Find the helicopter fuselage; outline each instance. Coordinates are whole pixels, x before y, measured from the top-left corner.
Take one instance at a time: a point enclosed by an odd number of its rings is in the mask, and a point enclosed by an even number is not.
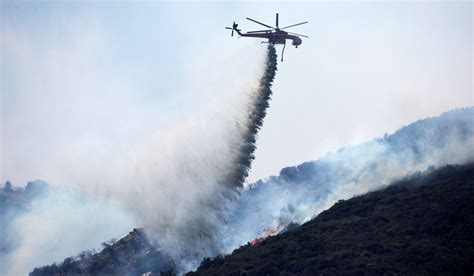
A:
[[[288,40],[292,40],[292,46],[293,44],[296,48],[297,47],[302,44],[302,41],[300,37],[293,35],[288,34],[287,32],[276,29],[274,32],[256,33],[240,33],[239,31],[239,35],[245,37],[253,37],[264,38],[268,39],[268,43],[275,44],[285,44],[287,39]]]

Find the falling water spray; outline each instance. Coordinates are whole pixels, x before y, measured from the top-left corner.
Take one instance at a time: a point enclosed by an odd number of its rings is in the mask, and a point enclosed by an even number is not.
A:
[[[256,147],[256,141],[258,132],[262,127],[272,93],[271,87],[276,74],[277,66],[277,57],[275,47],[271,44],[268,45],[265,69],[262,77],[260,80],[259,85],[252,97],[248,109],[248,119],[242,137],[242,144],[240,150],[237,154],[234,169],[225,178],[225,183],[228,183],[235,187],[241,188],[250,170],[252,161],[255,157],[254,154]]]
[[[179,265],[178,271],[188,271],[195,268],[200,262],[202,258],[224,253],[222,246],[222,239],[227,221],[228,207],[230,203],[237,199],[242,190],[244,181],[248,175],[254,156],[258,131],[262,127],[272,93],[271,86],[276,74],[277,66],[277,58],[275,47],[270,44],[267,50],[263,73],[256,88],[252,90],[245,106],[244,117],[236,126],[235,136],[231,140],[232,155],[229,161],[228,170],[223,170],[216,180],[216,186],[212,195],[201,198],[192,206],[193,210],[199,210],[199,212],[193,212],[193,216],[189,217],[177,226],[168,227],[158,226],[158,231],[151,231],[154,239],[164,252],[171,250],[170,254]],[[163,228],[167,234],[163,236]]]

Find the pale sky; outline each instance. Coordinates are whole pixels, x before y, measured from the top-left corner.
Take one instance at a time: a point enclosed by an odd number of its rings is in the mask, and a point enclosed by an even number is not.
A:
[[[290,30],[309,36],[298,49],[287,45],[284,62],[279,64],[273,89],[274,95],[258,140],[258,147],[249,182],[274,174],[284,167],[316,159],[343,146],[360,143],[393,131],[411,122],[453,109],[474,104],[472,85],[473,47],[472,2],[381,2],[246,3],[100,2],[46,2],[2,1],[1,16],[1,166],[0,181],[12,180],[16,185],[24,185],[26,181],[40,178],[47,181],[53,179],[59,164],[71,158],[102,166],[100,156],[120,152],[155,132],[193,117],[226,99],[226,91],[255,78],[266,46],[253,39],[232,37],[224,28],[236,21],[243,30],[258,30],[262,27],[244,19],[249,17],[274,25],[275,12],[280,12],[280,26],[306,21],[310,23]]]

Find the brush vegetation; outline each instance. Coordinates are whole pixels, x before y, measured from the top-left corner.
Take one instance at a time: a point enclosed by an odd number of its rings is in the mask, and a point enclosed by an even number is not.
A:
[[[437,274],[473,275],[474,269],[474,183],[474,164],[460,166],[448,166],[422,174],[415,174],[384,189],[339,202],[302,226],[277,236],[271,237],[254,246],[249,244],[236,250],[230,255],[204,260],[198,270],[188,275],[281,275],[324,274],[328,275],[341,274],[416,274],[420,275]]]

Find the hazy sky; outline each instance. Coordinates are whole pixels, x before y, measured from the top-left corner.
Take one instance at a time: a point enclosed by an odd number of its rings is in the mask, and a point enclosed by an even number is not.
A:
[[[255,72],[260,68],[266,45],[252,39],[231,37],[226,27],[236,21],[243,30],[260,30],[260,26],[246,20],[247,16],[270,24],[274,23],[275,12],[280,12],[280,26],[306,21],[311,23],[290,30],[310,36],[298,49],[287,45],[284,62],[279,64],[271,105],[258,141],[256,157],[249,181],[275,174],[283,167],[315,159],[348,144],[356,144],[393,131],[408,123],[458,107],[473,105],[472,77],[473,51],[472,2],[358,2],[272,3],[198,3],[148,2],[140,3],[44,2],[2,1],[1,17],[1,168],[0,181],[11,180],[18,185],[39,178],[49,181],[69,181],[63,178],[55,178],[61,165],[71,159],[78,160],[101,169],[103,156],[116,156],[152,134],[193,117],[227,99],[227,91],[256,78]]]

